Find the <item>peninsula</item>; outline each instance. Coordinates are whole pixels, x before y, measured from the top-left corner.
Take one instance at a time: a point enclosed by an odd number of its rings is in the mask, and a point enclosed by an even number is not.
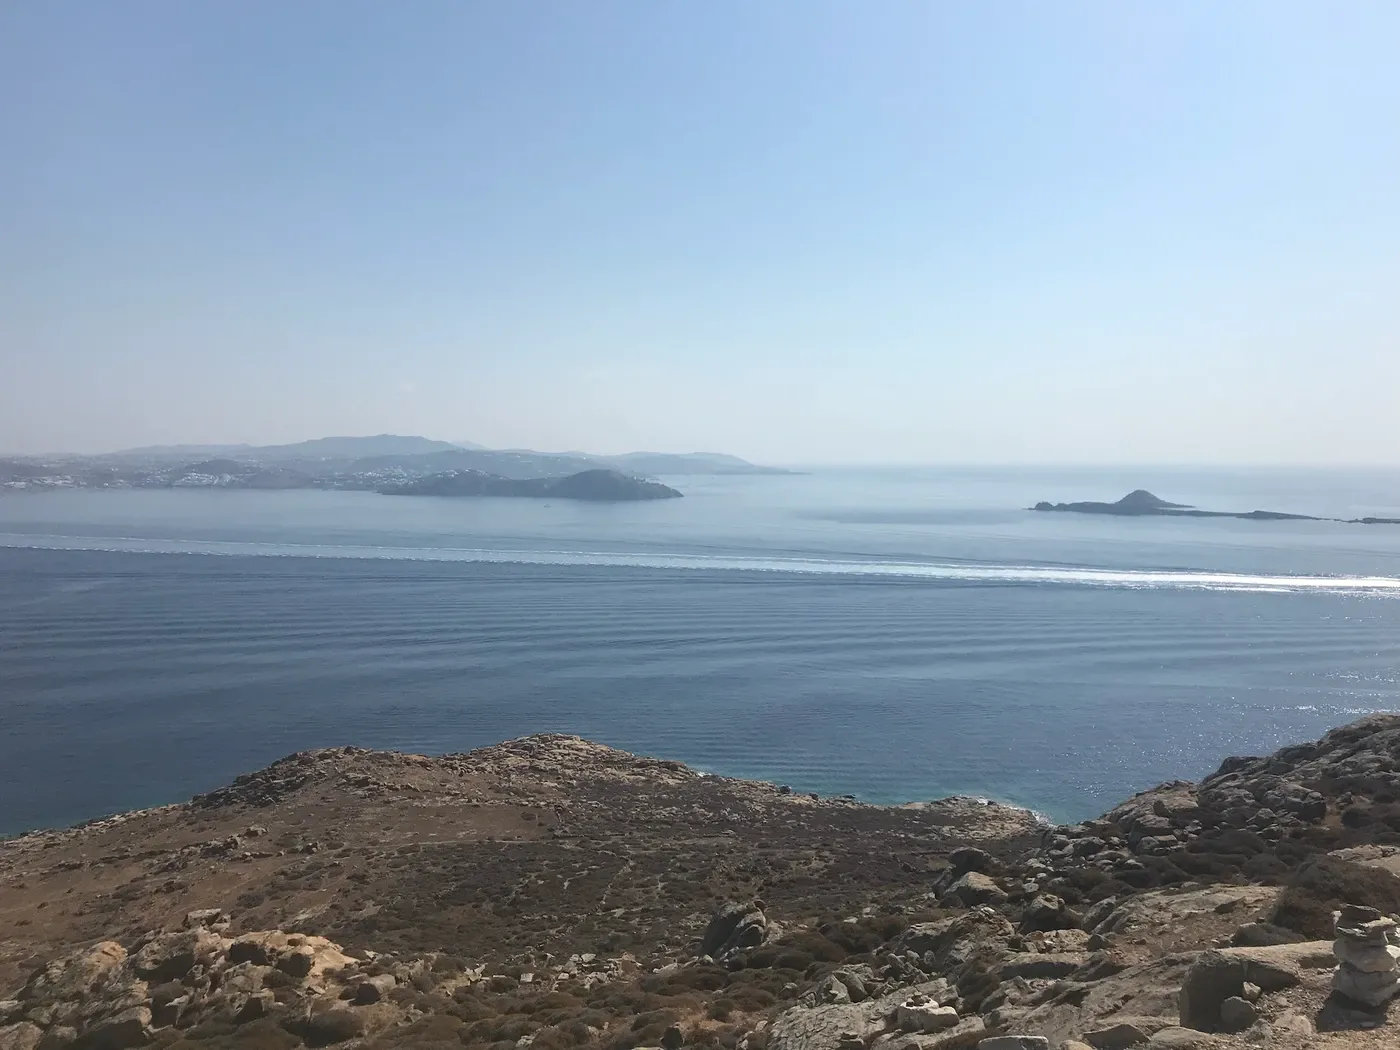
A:
[[[680,498],[682,493],[666,485],[607,469],[588,470],[561,477],[514,479],[470,469],[448,471],[379,489],[382,494],[405,496],[552,498],[602,502],[643,501]]]
[[[1262,521],[1332,521],[1353,524],[1400,524],[1400,519],[1376,517],[1350,519],[1316,516],[1267,510],[1255,510],[1244,512],[1210,511],[1166,501],[1146,490],[1137,489],[1113,503],[1089,501],[1064,503],[1039,502],[1029,509],[1039,512],[1061,512],[1116,516],[1160,516],[1206,518],[1227,518]]]

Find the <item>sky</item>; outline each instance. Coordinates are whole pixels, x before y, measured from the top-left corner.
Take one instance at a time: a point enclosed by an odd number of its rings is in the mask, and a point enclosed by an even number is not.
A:
[[[96,451],[159,443],[286,442],[330,434],[401,433],[543,450],[721,450],[768,462],[1397,463],[1400,449],[1400,4],[1381,2],[819,2],[356,0],[51,0],[0,5],[0,452]]]

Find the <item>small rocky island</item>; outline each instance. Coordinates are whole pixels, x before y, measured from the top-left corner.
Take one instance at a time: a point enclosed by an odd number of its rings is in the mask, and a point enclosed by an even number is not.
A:
[[[1352,524],[1400,524],[1400,519],[1375,517],[1352,519],[1333,518],[1265,510],[1242,512],[1213,511],[1203,510],[1188,505],[1169,502],[1144,489],[1137,489],[1113,503],[1091,501],[1064,503],[1039,502],[1030,509],[1039,512],[1058,512],[1118,516],[1159,516],[1277,521],[1337,521]]]
[[[666,485],[608,469],[595,469],[560,477],[515,479],[476,470],[456,470],[439,473],[379,489],[382,494],[405,496],[551,498],[604,502],[642,501],[680,498],[682,493]]]
[[[534,736],[460,754],[433,757],[347,748],[300,752],[191,801],[0,841],[0,1050],[404,1050],[642,1050],[1254,1050],[1391,1050],[1400,1045],[1400,761],[1400,715],[1375,715],[1263,758],[1230,758],[1202,781],[1162,783],[1079,825],[1045,826],[1026,811],[965,798],[887,808],[713,775],[568,736]]]

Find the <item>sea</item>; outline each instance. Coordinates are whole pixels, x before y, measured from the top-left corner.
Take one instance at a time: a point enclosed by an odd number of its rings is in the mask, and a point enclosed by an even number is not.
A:
[[[711,774],[769,779],[805,791],[891,804],[963,793],[1016,803],[1060,822],[1087,818],[1160,781],[1206,775],[1229,754],[1258,754],[1374,712],[1400,711],[1400,527],[1302,521],[1106,517],[1028,512],[1037,500],[1114,500],[1135,487],[1207,509],[1267,509],[1341,517],[1400,516],[1400,471],[1141,468],[819,468],[802,475],[665,478],[685,499],[612,504],[506,499],[389,498],[359,491],[69,490],[0,493],[0,835],[182,800],[300,749],[346,745],[444,754],[543,731],[579,734],[632,751],[682,760]]]

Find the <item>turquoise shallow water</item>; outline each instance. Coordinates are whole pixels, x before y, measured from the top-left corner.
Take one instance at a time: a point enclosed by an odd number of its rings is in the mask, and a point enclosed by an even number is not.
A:
[[[434,752],[464,749],[532,731],[565,730],[719,771],[886,802],[971,792],[1009,799],[1064,819],[1087,816],[1158,780],[1207,773],[1225,754],[1265,750],[1374,710],[1400,709],[1400,529],[1303,522],[1089,518],[1024,512],[1035,499],[1111,499],[1142,484],[1166,498],[1221,509],[1263,508],[1347,516],[1400,514],[1400,475],[1379,472],[1003,471],[822,471],[807,477],[672,479],[686,500],[602,506],[510,500],[392,500],[365,493],[73,492],[4,495],[0,511],[0,831],[65,823],[125,808],[178,800],[299,748],[346,743]]]

